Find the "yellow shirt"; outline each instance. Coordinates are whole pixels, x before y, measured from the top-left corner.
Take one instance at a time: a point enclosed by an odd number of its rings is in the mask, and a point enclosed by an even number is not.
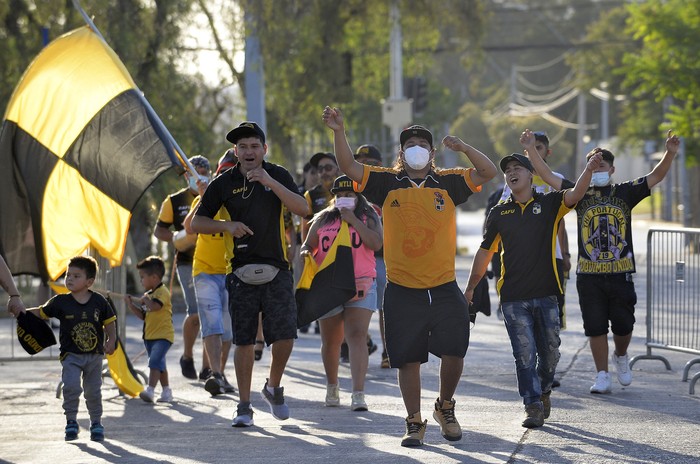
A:
[[[154,289],[148,292],[147,296],[153,300],[160,302],[163,306],[160,310],[146,312],[144,322],[144,340],[153,340],[164,339],[174,343],[174,328],[172,320],[172,306],[170,293],[162,282]]]
[[[365,165],[362,182],[354,184],[355,191],[363,193],[368,200],[381,206],[384,229],[384,253],[388,281],[410,288],[431,288],[456,280],[455,262],[456,244],[456,206],[466,201],[472,193],[482,190],[471,180],[472,168],[443,169],[431,172],[417,183],[408,177],[405,172],[392,169]]]
[[[203,273],[210,274],[227,274],[226,244],[224,232],[216,234],[198,234],[194,255],[193,264],[193,276]],[[218,221],[224,219],[222,214],[226,211],[222,209],[217,213],[213,219]],[[191,208],[196,208],[199,203],[200,197],[197,197],[193,202]]]

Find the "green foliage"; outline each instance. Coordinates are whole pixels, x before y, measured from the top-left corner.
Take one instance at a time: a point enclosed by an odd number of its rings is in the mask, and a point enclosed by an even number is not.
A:
[[[668,122],[661,125],[661,129],[673,128],[676,134],[685,137],[688,157],[697,159],[700,145],[700,63],[696,58],[700,49],[700,3],[681,0],[651,0],[641,3],[633,3],[627,6],[630,15],[627,30],[634,38],[642,41],[643,45],[639,53],[627,54],[624,58],[625,83],[635,96],[652,95],[658,103],[668,98],[672,101],[665,115]]]
[[[310,133],[325,139],[329,135],[319,118],[325,104],[342,107],[351,132],[363,134],[381,130],[381,100],[389,96],[390,31],[389,2],[362,0],[332,1],[328,0],[277,2],[272,0],[254,1],[242,1],[242,7],[252,18],[260,40],[266,76],[267,113],[270,138],[283,144],[284,156],[287,161],[294,161],[309,154],[297,153],[298,147],[290,142]],[[475,44],[481,34],[481,2],[476,0],[465,1],[451,0],[407,0],[400,2],[405,76],[426,76],[429,81],[430,104],[421,122],[434,127],[442,126],[454,116],[458,105],[436,78],[440,72],[433,69],[436,59],[436,51],[453,39],[460,39],[465,46]],[[451,103],[452,110],[445,111],[443,104]]]

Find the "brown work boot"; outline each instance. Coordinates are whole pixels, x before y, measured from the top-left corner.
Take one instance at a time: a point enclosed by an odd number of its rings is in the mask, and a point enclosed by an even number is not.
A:
[[[538,402],[529,404],[525,407],[526,419],[522,422],[522,426],[528,428],[535,428],[540,427],[544,425],[544,413],[542,403]]]
[[[406,447],[415,447],[422,446],[427,424],[427,420],[421,421],[420,411],[406,418],[406,432],[401,441],[401,446]]]
[[[543,414],[545,419],[549,418],[551,410],[551,391],[542,394],[540,400],[542,402],[543,406]]]
[[[441,405],[438,397],[435,403],[435,409],[433,413],[433,418],[437,421],[440,426],[442,436],[449,441],[459,441],[462,437],[462,431],[460,425],[454,415],[455,403],[454,399],[450,400],[443,400]]]

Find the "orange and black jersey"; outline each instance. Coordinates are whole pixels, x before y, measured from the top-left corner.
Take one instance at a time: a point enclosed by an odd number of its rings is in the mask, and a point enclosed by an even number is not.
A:
[[[355,190],[362,193],[371,202],[381,207],[384,226],[384,252],[388,281],[410,288],[432,288],[455,280],[456,222],[456,206],[467,201],[470,195],[481,190],[471,179],[472,168],[460,168],[432,171],[423,179],[410,179],[404,171],[365,165],[362,183],[355,183]]]
[[[286,253],[287,247],[283,204],[274,192],[257,182],[248,182],[241,173],[238,164],[212,180],[203,196],[196,215],[213,218],[223,206],[231,220],[245,223],[255,234],[233,239],[231,264],[233,270],[247,264],[269,264],[282,269],[289,270],[289,261]],[[263,161],[262,167],[270,176],[292,192],[298,195],[298,189],[292,177],[286,169],[278,165]],[[230,236],[226,234],[224,238],[228,246]]]
[[[534,196],[525,205],[515,201],[511,195],[505,202],[498,204],[491,209],[487,218],[482,248],[497,253],[499,242],[503,245],[501,253],[501,278],[497,285],[501,302],[514,301],[558,295],[562,293],[562,287],[557,273],[555,256],[557,229],[560,220],[570,209],[563,202],[564,190],[544,194],[533,192]]]

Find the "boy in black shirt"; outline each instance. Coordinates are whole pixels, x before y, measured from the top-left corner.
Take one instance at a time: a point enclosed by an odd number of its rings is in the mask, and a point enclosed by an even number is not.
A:
[[[115,351],[116,335],[115,315],[112,308],[103,296],[90,290],[94,282],[97,270],[97,263],[93,258],[86,256],[75,256],[69,262],[65,278],[65,284],[70,293],[57,295],[41,306],[27,310],[44,319],[54,317],[60,320],[60,360],[62,365],[63,407],[67,422],[65,430],[65,441],[77,440],[79,429],[77,417],[80,395],[83,390],[91,422],[90,431],[92,441],[104,441],[104,429],[101,423],[102,409],[101,396],[102,374],[102,362],[105,353],[111,354]]]

